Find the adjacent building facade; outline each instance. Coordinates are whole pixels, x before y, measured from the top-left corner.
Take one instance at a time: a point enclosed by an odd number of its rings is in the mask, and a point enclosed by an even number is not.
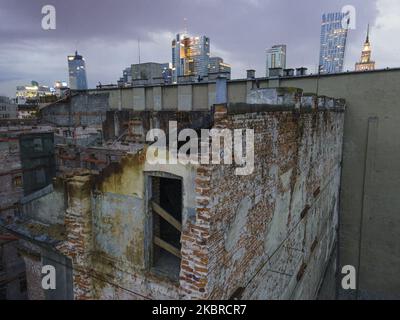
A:
[[[16,96],[17,104],[20,105],[35,105],[46,100],[50,100],[54,97],[55,93],[55,89],[51,87],[44,85],[40,85],[37,81],[32,81],[30,85],[25,85],[17,86]]]
[[[281,69],[285,69],[286,67],[286,45],[275,45],[266,51],[266,77],[270,77],[270,69],[280,68]]]
[[[229,64],[225,63],[221,57],[210,57],[209,60],[209,64],[208,71],[209,75],[212,74],[224,74],[226,75],[228,79],[230,79],[231,71],[231,67]]]
[[[86,73],[86,68],[84,59],[76,50],[75,55],[72,55],[68,56],[69,81],[70,88],[73,90],[84,90],[88,89]]]
[[[164,63],[146,62],[148,63],[133,64],[129,67],[123,70],[123,74],[118,83],[119,86],[127,86],[149,84],[168,84],[172,83],[172,68],[170,63]]]
[[[339,73],[343,71],[346,45],[348,30],[348,26],[350,22],[345,13],[337,12],[335,13],[331,13],[323,14],[322,19],[320,42],[320,57],[319,59],[320,73]]]
[[[9,121],[0,121],[0,158],[1,162],[0,171],[0,222],[11,222],[19,216],[22,203],[36,191],[50,185],[55,172],[53,137],[52,128],[39,126],[35,121],[29,126],[27,121],[14,120]],[[26,266],[19,250],[19,239],[0,227],[0,299],[14,300],[27,299]]]
[[[14,119],[18,117],[17,106],[17,104],[16,104],[10,99],[8,97],[0,96],[0,119]]]

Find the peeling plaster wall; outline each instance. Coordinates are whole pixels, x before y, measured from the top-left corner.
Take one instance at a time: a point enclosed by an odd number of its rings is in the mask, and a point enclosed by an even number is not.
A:
[[[194,181],[195,171],[192,167],[179,165],[174,166],[150,165],[146,162],[143,151],[133,155],[128,155],[122,158],[120,164],[113,164],[104,169],[99,176],[95,177],[88,175],[75,176],[67,180],[68,200],[68,206],[65,219],[67,231],[67,241],[58,247],[61,251],[72,259],[74,272],[74,299],[166,299],[179,298],[179,284],[151,273],[145,261],[145,228],[147,217],[146,205],[145,176],[157,172],[169,173],[181,177],[183,181],[184,193],[183,197],[184,201],[183,220],[188,219],[194,210]]]
[[[229,115],[215,124],[220,127],[235,128],[253,128],[255,132],[255,170],[250,176],[235,176],[234,166],[216,166],[209,168],[208,177],[200,183],[203,193],[208,193],[208,219],[210,228],[206,248],[209,261],[206,265],[207,284],[203,297],[215,299],[229,299],[240,287],[242,299],[314,299],[336,240],[336,231],[338,220],[338,197],[340,178],[344,112],[316,111],[313,112],[271,112]]]

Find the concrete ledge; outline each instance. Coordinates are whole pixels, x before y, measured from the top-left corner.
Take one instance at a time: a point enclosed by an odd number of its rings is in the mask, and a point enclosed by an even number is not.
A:
[[[294,111],[302,113],[307,113],[325,111],[323,110],[334,112],[345,112],[345,106],[336,105],[328,108],[323,106],[316,109],[310,105],[302,105],[298,109],[295,104],[287,105],[258,104],[236,103],[232,103],[228,105],[228,109],[227,114],[243,114],[247,113],[270,112],[285,112]]]

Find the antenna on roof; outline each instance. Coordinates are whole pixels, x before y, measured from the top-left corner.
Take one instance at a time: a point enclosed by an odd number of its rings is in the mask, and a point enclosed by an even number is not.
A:
[[[138,62],[140,66],[141,60],[141,55],[140,40],[140,36],[138,39]]]
[[[188,33],[188,24],[187,26],[188,19],[186,18],[184,18],[184,34],[187,35]]]
[[[75,51],[77,55],[79,43],[79,40],[75,40],[75,45],[76,51]]]
[[[138,61],[139,65],[138,66],[139,70],[138,74],[139,72],[138,78],[141,79],[141,57],[140,42],[140,36],[138,39]]]

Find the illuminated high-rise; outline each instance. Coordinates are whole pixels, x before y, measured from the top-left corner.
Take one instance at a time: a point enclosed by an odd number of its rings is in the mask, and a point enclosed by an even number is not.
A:
[[[204,77],[208,75],[208,71],[210,52],[210,39],[205,36],[199,36],[191,37],[185,34],[177,34],[176,38],[172,42],[172,59],[173,81],[177,82],[179,76],[193,76]]]
[[[79,56],[77,51],[76,50],[75,55],[72,55],[68,56],[69,79],[69,83],[70,89],[75,90],[85,90],[88,88],[87,83],[86,71],[85,62],[84,58],[80,55]]]
[[[321,73],[339,73],[343,71],[346,44],[348,31],[348,27],[350,22],[345,13],[338,12],[334,13],[323,14],[322,21],[320,43],[320,55],[319,64]]]
[[[369,27],[368,25],[367,34],[366,41],[365,41],[361,56],[361,58],[360,62],[356,63],[355,68],[356,71],[363,71],[374,70],[375,68],[375,62],[371,60],[371,45],[369,39]]]
[[[227,77],[230,78],[231,68],[232,67],[228,64],[223,62],[225,61],[220,57],[210,57],[209,59],[209,63],[208,72],[213,74],[222,73],[226,74]]]

